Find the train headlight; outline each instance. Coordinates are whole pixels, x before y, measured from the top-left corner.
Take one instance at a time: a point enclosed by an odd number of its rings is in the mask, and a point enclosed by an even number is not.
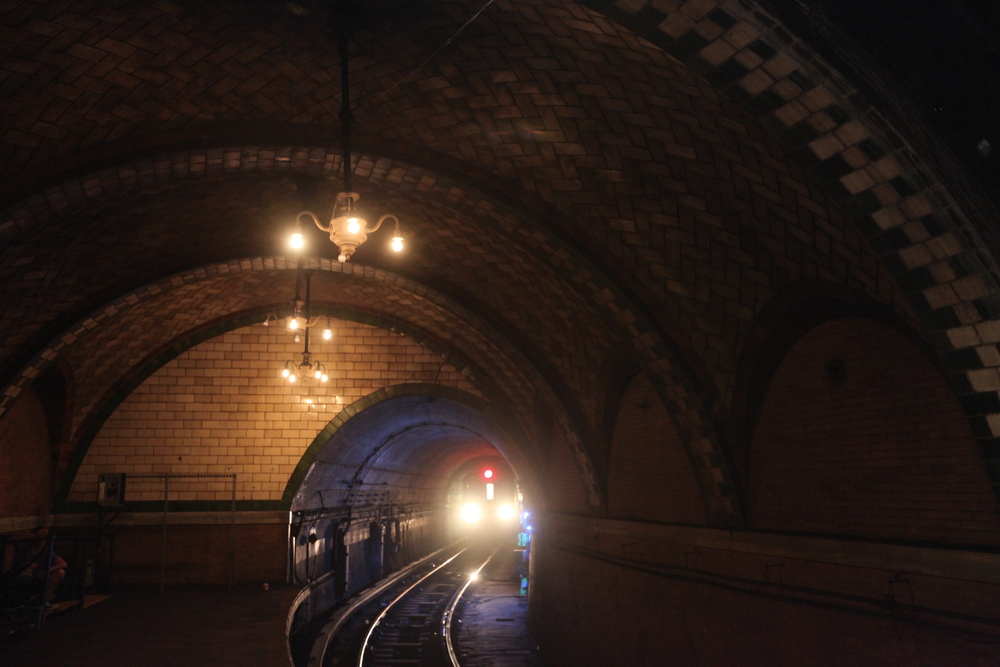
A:
[[[506,521],[513,519],[516,515],[515,509],[512,505],[504,504],[500,505],[497,511],[498,516],[501,520]]]
[[[481,517],[482,511],[478,504],[469,502],[461,507],[460,514],[462,520],[468,523],[476,523]]]

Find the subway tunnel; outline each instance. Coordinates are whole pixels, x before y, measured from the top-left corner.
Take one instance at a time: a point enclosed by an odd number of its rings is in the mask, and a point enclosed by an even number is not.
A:
[[[350,96],[342,84],[342,1],[17,2],[4,8],[0,152],[0,534],[13,538],[40,523],[92,546],[114,537],[114,562],[106,574],[117,588],[286,585],[312,591],[317,613],[456,538],[450,516],[457,480],[485,461],[513,477],[533,521],[527,627],[549,665],[678,665],[995,665],[1000,657],[1000,267],[998,263],[995,92],[974,87],[998,72],[986,28],[1000,24],[996,12],[958,1],[904,9],[906,32],[860,2],[822,12],[821,3],[759,0],[577,1],[376,0],[362,5],[348,38]],[[346,262],[327,234],[306,219],[300,251],[286,242],[302,210],[326,220],[345,184],[345,98],[351,113],[350,187],[368,221],[395,215],[406,247],[391,252],[392,222],[373,232]],[[321,363],[328,379],[281,374]],[[120,499],[98,496],[108,480],[125,480]],[[310,326],[293,333],[284,326],[298,307]],[[903,48],[923,43],[928,61]]]

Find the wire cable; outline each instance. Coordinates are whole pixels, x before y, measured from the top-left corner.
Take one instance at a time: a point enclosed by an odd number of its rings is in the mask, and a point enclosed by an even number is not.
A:
[[[358,105],[357,109],[364,109],[369,105],[373,105],[405,82],[421,70],[427,65],[439,54],[450,46],[456,38],[486,10],[496,0],[488,0],[478,11],[461,26],[437,49],[416,67],[383,91],[371,98]]]

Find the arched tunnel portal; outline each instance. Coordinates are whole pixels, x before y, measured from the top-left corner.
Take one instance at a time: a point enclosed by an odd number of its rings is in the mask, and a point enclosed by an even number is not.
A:
[[[448,498],[457,478],[467,474],[469,467],[485,463],[512,472],[529,498],[537,498],[535,472],[529,467],[517,439],[486,412],[475,397],[454,392],[447,396],[417,386],[412,393],[382,399],[377,395],[364,400],[368,405],[338,426],[321,432],[303,459],[308,468],[291,504],[295,580],[305,584],[334,573],[338,578],[337,597],[350,593],[378,578],[385,571],[390,571],[458,536],[452,517],[455,508]]]

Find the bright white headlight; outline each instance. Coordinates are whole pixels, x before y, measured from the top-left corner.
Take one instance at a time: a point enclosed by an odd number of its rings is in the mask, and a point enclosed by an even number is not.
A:
[[[478,504],[470,502],[463,505],[460,511],[460,515],[463,520],[468,523],[473,523],[478,521],[481,517],[482,511]]]

